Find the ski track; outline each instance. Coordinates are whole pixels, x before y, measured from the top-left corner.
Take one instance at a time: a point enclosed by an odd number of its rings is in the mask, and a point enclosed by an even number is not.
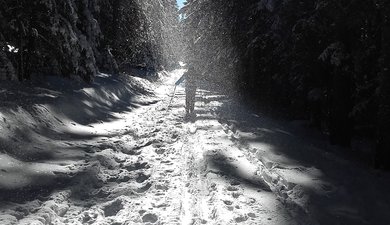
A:
[[[105,130],[104,135],[93,137],[87,140],[79,139],[58,139],[68,147],[85,149],[85,160],[81,160],[78,164],[62,163],[64,176],[71,176],[68,185],[45,196],[39,196],[33,200],[22,203],[7,202],[0,205],[0,224],[20,224],[24,225],[61,224],[79,225],[84,224],[110,225],[151,224],[173,224],[184,225],[207,224],[214,225],[237,224],[270,224],[274,225],[319,224],[305,205],[293,198],[294,182],[288,180],[276,169],[277,165],[259,156],[259,150],[251,146],[241,138],[240,133],[233,123],[219,115],[218,109],[221,105],[221,96],[211,91],[201,90],[197,92],[201,101],[197,102],[198,119],[193,123],[183,122],[184,114],[184,88],[179,87],[171,105],[167,108],[172,96],[172,84],[185,70],[176,70],[156,88],[157,98],[149,99],[149,104],[127,113],[117,113],[117,121],[92,124],[91,128]],[[305,199],[303,193],[298,199]]]

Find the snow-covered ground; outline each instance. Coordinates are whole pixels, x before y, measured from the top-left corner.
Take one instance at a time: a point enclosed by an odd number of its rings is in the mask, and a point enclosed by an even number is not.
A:
[[[389,195],[390,178],[388,174],[374,172],[356,162],[351,162],[335,154],[320,140],[308,138],[302,127],[290,123],[277,121],[252,112],[241,103],[219,93],[215,87],[203,87],[198,91],[197,116],[195,123],[184,122],[184,88],[179,86],[170,106],[174,83],[185,70],[177,70],[167,74],[160,74],[161,81],[154,84],[139,78],[120,79],[102,75],[90,87],[80,87],[75,83],[67,81],[59,82],[53,79],[38,87],[1,85],[0,94],[2,101],[0,105],[0,224],[98,224],[115,225],[150,224],[281,224],[390,224],[390,199]]]

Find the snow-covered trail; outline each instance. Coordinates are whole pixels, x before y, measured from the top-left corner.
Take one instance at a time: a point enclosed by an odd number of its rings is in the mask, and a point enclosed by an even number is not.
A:
[[[278,198],[260,176],[256,175],[258,167],[250,162],[235,142],[234,134],[224,124],[219,121],[216,112],[225,96],[201,89],[197,92],[198,100],[196,109],[197,117],[195,123],[185,123],[182,137],[183,145],[181,153],[183,163],[182,175],[181,204],[181,220],[179,224],[298,224],[299,219],[295,220]],[[178,87],[177,96],[170,111],[175,118],[183,118],[184,112],[184,88]]]
[[[126,225],[135,224],[267,224],[271,225],[316,224],[390,224],[386,215],[390,211],[387,192],[390,178],[385,175],[379,177],[320,148],[310,140],[303,139],[299,134],[299,129],[252,113],[241,104],[209,88],[200,89],[197,94],[198,100],[196,106],[197,117],[194,123],[184,123],[184,88],[179,86],[169,109],[167,108],[172,96],[173,84],[185,70],[175,70],[154,88],[155,96],[140,98],[137,103],[139,107],[131,111],[120,111],[115,114],[115,118],[85,125],[75,124],[69,132],[80,134],[55,137],[57,142],[65,145],[73,152],[75,148],[83,151],[78,155],[56,162],[21,165],[31,167],[32,172],[48,164],[53,165],[49,172],[61,177],[60,183],[49,192],[18,203],[8,201],[0,203],[0,224],[72,224]],[[6,160],[18,164],[4,155],[0,155],[0,160]],[[19,201],[24,196],[18,196]]]
[[[257,167],[249,162],[234,142],[230,133],[219,121],[215,111],[220,105],[219,96],[201,90],[198,94],[210,100],[207,106],[200,102],[197,109],[199,116],[194,124],[183,122],[184,110],[184,90],[180,86],[169,110],[167,108],[173,89],[173,83],[185,70],[176,70],[154,89],[156,96],[143,99],[144,105],[129,112],[115,112],[115,119],[82,125],[72,123],[70,132],[81,135],[72,135],[56,136],[56,140],[72,149],[81,149],[83,157],[55,162],[28,163],[36,167],[48,168],[48,173],[63,177],[57,186],[48,186],[53,191],[36,194],[25,193],[29,200],[24,200],[23,193],[11,192],[19,194],[15,203],[10,195],[0,206],[0,224],[108,224],[239,224],[297,224],[269,187],[256,174]],[[2,154],[1,160],[15,160]],[[17,166],[16,160],[12,166]]]

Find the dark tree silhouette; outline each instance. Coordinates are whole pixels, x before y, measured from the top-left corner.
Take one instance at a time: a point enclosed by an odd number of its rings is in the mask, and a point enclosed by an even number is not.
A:
[[[67,1],[51,0],[35,1],[21,0],[17,1],[9,0],[0,1],[0,79],[13,79],[17,78],[21,81],[30,79],[34,74],[45,75],[58,75],[80,79],[90,83],[98,71],[118,73],[118,65],[135,65],[142,64],[146,67],[157,69],[163,66],[171,66],[178,60],[178,56],[173,45],[174,41],[167,37],[174,37],[178,32],[178,26],[179,22],[175,0],[164,0],[162,4],[155,1],[125,0],[113,0]]]
[[[390,149],[389,139],[389,112],[388,56],[389,52],[388,43],[388,3],[384,1],[345,0],[341,1],[331,0],[322,0],[302,2],[269,0],[240,2],[230,1],[189,1],[182,11],[185,15],[185,31],[188,49],[186,60],[195,65],[212,80],[216,79],[227,87],[231,93],[237,91],[255,106],[278,112],[292,119],[307,119],[329,136],[331,143],[349,147],[353,138],[377,139],[377,161],[385,161],[378,164],[390,163],[388,149]]]

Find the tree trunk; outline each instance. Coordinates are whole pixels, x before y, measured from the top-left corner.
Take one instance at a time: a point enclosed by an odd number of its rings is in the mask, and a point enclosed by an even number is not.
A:
[[[353,30],[349,29],[345,21],[339,21],[338,34],[338,38],[342,44],[340,51],[342,52],[341,61],[340,65],[336,66],[334,76],[333,74],[332,94],[330,114],[330,139],[331,143],[345,147],[350,147],[351,143],[352,129],[352,122],[350,117],[350,113],[353,105],[352,100],[352,84],[353,70],[352,53],[354,42]]]
[[[380,72],[379,79],[380,84],[378,92],[378,103],[377,126],[377,134],[375,163],[375,167],[390,170],[390,73],[389,69],[390,65],[390,42],[389,44],[390,36],[390,20],[389,16],[390,11],[388,5],[382,4],[382,44],[382,71]]]
[[[122,2],[122,0],[114,0],[113,3],[113,12],[112,37],[112,43],[113,47],[116,47],[119,33],[120,20],[121,16],[120,10]]]
[[[330,115],[330,139],[331,143],[345,147],[349,147],[351,142],[351,119],[349,115],[351,111],[351,77],[350,73],[347,68],[338,68],[336,73],[334,75],[333,82],[333,86]]]
[[[20,33],[19,47],[20,45],[19,50],[18,69],[18,78],[20,82],[24,81],[24,67],[25,69],[24,60],[24,36],[21,34]]]

